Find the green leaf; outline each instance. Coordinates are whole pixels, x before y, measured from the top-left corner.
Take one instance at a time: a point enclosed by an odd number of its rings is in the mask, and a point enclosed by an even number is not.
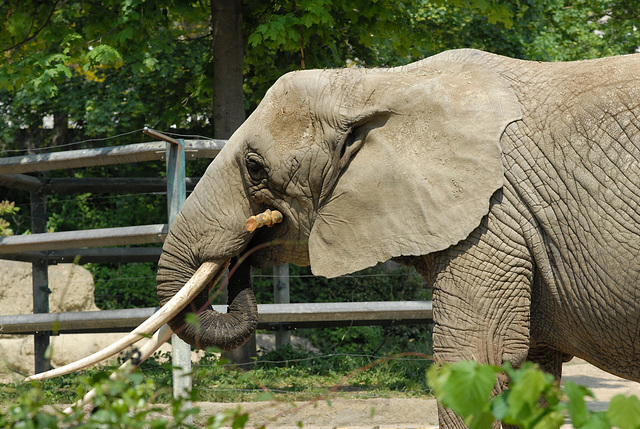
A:
[[[627,397],[623,395],[616,395],[611,400],[606,414],[612,426],[618,427],[621,429],[635,429],[640,428],[640,399],[635,396],[631,396]]]
[[[556,410],[549,410],[548,408],[549,412],[543,413],[543,417],[536,422],[532,427],[534,429],[557,429],[564,424],[564,415],[560,411]]]
[[[579,428],[585,425],[589,417],[589,412],[584,397],[586,396],[593,397],[593,393],[588,389],[586,387],[577,385],[573,382],[569,381],[565,384],[564,388],[568,398],[567,405],[567,409],[573,425],[575,428]]]
[[[462,361],[454,364],[449,369],[445,366],[441,374],[436,374],[433,386],[438,398],[443,405],[453,410],[467,421],[472,421],[471,417],[476,413],[488,411],[489,407],[491,394],[496,381],[495,376],[501,370],[495,366],[482,365],[469,361]],[[479,420],[485,421],[485,417]]]
[[[245,428],[247,422],[249,417],[248,413],[243,413],[238,410],[233,417],[232,428],[235,429],[240,429]]]
[[[103,44],[93,47],[85,56],[88,61],[88,65],[85,65],[85,70],[88,70],[90,66],[97,65],[115,65],[123,61],[122,57],[118,51],[114,48],[106,44]]]
[[[491,410],[493,415],[498,421],[502,421],[509,416],[509,405],[507,401],[507,397],[506,392],[504,392],[494,398],[491,405]]]
[[[589,417],[585,424],[580,429],[610,429],[612,425],[608,420],[604,412],[593,412]]]
[[[468,424],[469,429],[488,429],[492,428],[494,423],[495,419],[491,412],[487,411],[475,413]]]
[[[258,46],[262,43],[263,39],[263,33],[259,31],[256,31],[250,35],[249,36],[247,40],[248,44],[254,47]]]
[[[525,364],[513,379],[514,382],[511,388],[507,399],[513,416],[520,416],[530,414],[536,409],[545,389],[553,383],[553,378],[549,376],[530,364]]]

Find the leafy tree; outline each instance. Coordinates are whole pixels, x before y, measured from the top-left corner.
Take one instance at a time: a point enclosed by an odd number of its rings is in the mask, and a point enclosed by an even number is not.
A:
[[[632,53],[640,46],[640,35],[637,30],[638,14],[635,10],[631,11],[620,2],[605,0],[582,0],[573,2],[561,1],[545,4],[537,10],[538,19],[535,28],[523,42],[525,58],[548,61],[564,61],[585,59]]]
[[[175,2],[168,0],[111,0],[99,1],[61,0],[49,3],[31,0],[1,3],[0,12],[6,32],[0,33],[0,47],[4,56],[0,71],[0,114],[10,126],[0,132],[0,142],[6,149],[29,148],[60,144],[89,137],[112,135],[118,131],[136,129],[146,124],[162,129],[171,127],[206,130],[209,135],[221,108],[219,102],[211,103],[211,99],[220,99],[227,104],[241,97],[240,92],[226,93],[228,87],[242,84],[215,81],[241,72],[241,67],[214,73],[215,67],[225,66],[244,54],[245,93],[249,96],[246,108],[250,111],[276,78],[287,71],[299,68],[344,66],[350,61],[368,65],[399,64],[424,55],[424,34],[430,30],[417,18],[424,9],[452,9],[444,2],[439,6],[416,0],[400,3],[393,1],[306,0],[275,2],[245,0],[240,11],[239,1]],[[471,10],[481,11],[489,22],[510,22],[508,2],[470,1]],[[42,132],[42,118],[47,115],[54,116],[54,133]],[[233,56],[227,45],[239,39],[247,41],[233,46]],[[236,25],[241,32],[230,35]]]
[[[637,29],[639,17],[633,2],[605,0],[556,1],[510,0],[452,0],[395,2],[390,0],[289,0],[278,2],[245,0],[240,10],[238,1],[174,2],[167,0],[111,0],[99,1],[62,0],[46,3],[30,0],[0,3],[4,31],[0,35],[3,60],[0,65],[0,116],[8,126],[0,130],[0,145],[6,149],[29,148],[61,144],[90,137],[107,136],[149,125],[162,129],[176,127],[210,135],[217,133],[212,127],[224,104],[240,98],[238,90],[230,96],[221,89],[242,86],[242,80],[232,84],[216,83],[214,67],[230,63],[229,42],[243,41],[232,49],[243,56],[245,111],[251,111],[274,80],[286,71],[302,68],[340,67],[351,64],[371,66],[399,65],[445,49],[460,47],[475,47],[513,56],[541,60],[574,59],[633,52],[640,43]],[[54,118],[53,132],[42,131],[42,119],[49,114]],[[223,78],[241,73],[236,65],[234,70],[219,71],[217,75]],[[234,25],[242,30],[229,37]],[[221,135],[231,134],[226,128]]]
[[[86,2],[70,0],[47,3],[28,0],[5,2],[0,8],[6,31],[0,34],[0,46],[5,58],[0,67],[0,115],[12,126],[0,132],[0,138],[6,148],[33,148],[48,144],[64,144],[72,137],[78,139],[111,135],[120,130],[130,130],[146,124],[168,128],[171,124],[183,125],[187,123],[197,126],[198,118],[192,115],[192,107],[206,111],[205,106],[193,106],[192,94],[203,66],[202,60],[208,49],[201,36],[208,34],[208,26],[199,22],[200,8],[195,5],[158,0],[149,2],[112,0]],[[40,130],[45,115],[52,115],[55,119],[55,128],[62,131],[47,139]],[[73,128],[72,136],[64,132],[70,123]]]

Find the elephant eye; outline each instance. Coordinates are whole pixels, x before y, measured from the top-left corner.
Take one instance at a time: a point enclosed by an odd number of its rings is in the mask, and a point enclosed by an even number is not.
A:
[[[256,155],[249,155],[246,160],[246,165],[247,171],[250,177],[255,181],[260,181],[267,178],[267,172],[263,163],[262,159]]]

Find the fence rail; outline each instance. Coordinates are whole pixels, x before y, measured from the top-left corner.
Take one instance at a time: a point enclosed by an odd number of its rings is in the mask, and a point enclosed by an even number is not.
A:
[[[98,189],[108,189],[110,193],[143,193],[166,192],[167,184],[167,180],[163,178],[46,178],[42,179],[25,174],[9,174],[0,177],[0,186],[8,187],[30,192],[38,191],[45,193],[53,193],[64,194],[94,192]],[[193,190],[200,178],[185,178],[186,190]]]
[[[79,264],[96,263],[102,264],[107,263],[112,263],[116,264],[120,263],[141,262],[157,263],[163,250],[159,247],[109,247],[107,248],[76,248],[56,250],[38,251],[32,251],[17,253],[0,254],[0,259],[34,263],[46,259],[48,264],[69,263]]]
[[[166,159],[166,142],[152,142],[103,148],[74,150],[70,151],[0,158],[0,175],[6,175],[33,172],[41,172],[46,171],[128,163],[133,163]],[[224,140],[185,140],[185,155],[187,159],[204,158],[214,158],[224,146]]]
[[[286,329],[332,327],[341,326],[388,325],[426,323],[432,319],[432,301],[393,301],[386,302],[303,303],[291,304],[258,304],[258,329],[266,329],[273,330],[279,327]],[[110,310],[66,313],[49,313],[22,315],[0,316],[0,334],[17,334],[22,335],[49,332],[56,334],[83,333],[128,332],[142,323],[155,312],[158,308],[142,308],[138,309]],[[223,305],[215,305],[212,309],[222,313],[226,312],[227,307]]]
[[[168,232],[168,224],[156,224],[154,225],[147,225],[113,228],[45,233],[4,237],[0,237],[0,254],[14,254],[22,252],[27,252],[68,249],[84,247],[100,247],[157,243],[162,243]]]

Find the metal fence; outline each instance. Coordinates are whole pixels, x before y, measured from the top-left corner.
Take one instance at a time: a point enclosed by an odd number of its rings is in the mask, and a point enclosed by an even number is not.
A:
[[[146,129],[147,134],[167,140],[122,146],[0,158],[0,186],[28,191],[31,196],[32,235],[0,237],[0,258],[33,263],[33,315],[0,316],[0,334],[34,334],[36,364],[36,373],[48,369],[49,363],[45,357],[50,335],[78,332],[117,332],[128,331],[137,326],[154,312],[154,308],[68,313],[49,313],[48,264],[69,262],[157,262],[161,248],[137,247],[118,247],[162,242],[166,236],[170,222],[186,196],[186,190],[194,187],[198,179],[185,177],[184,161],[188,159],[214,158],[226,142],[219,140],[175,140]],[[46,194],[63,193],[95,192],[106,188],[111,193],[167,192],[169,223],[89,230],[46,233]],[[424,323],[431,320],[431,301],[400,301],[394,302],[299,304],[259,304],[259,328],[282,331],[299,327],[311,327]],[[107,178],[83,179],[40,178],[26,173],[148,161],[164,159],[167,163],[167,179],[141,178]],[[288,289],[281,280],[286,274],[286,267],[278,267],[274,290],[277,302],[288,302]],[[216,310],[226,312],[226,306],[216,306]],[[173,361],[175,366],[181,366],[185,363]]]

